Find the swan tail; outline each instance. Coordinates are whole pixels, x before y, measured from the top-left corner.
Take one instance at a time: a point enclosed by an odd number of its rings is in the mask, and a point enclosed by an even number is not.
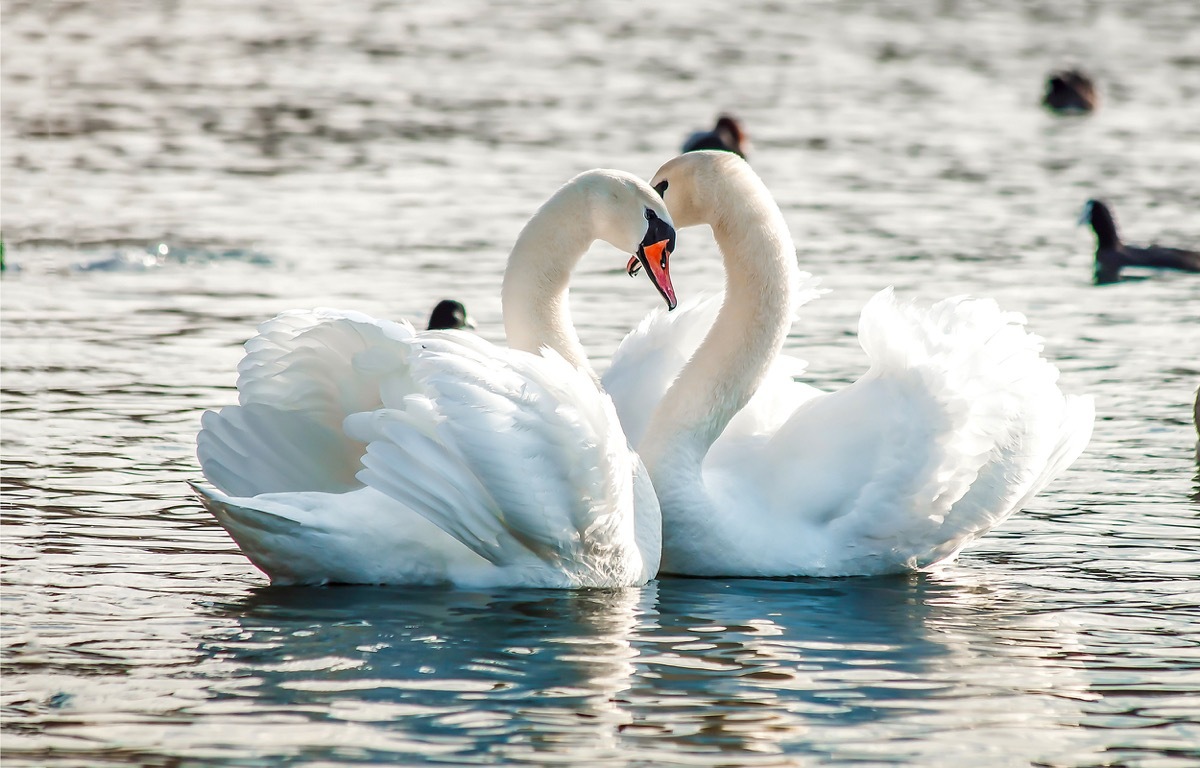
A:
[[[855,534],[881,537],[892,545],[885,559],[908,568],[928,566],[953,556],[963,547],[1005,520],[1070,465],[1088,443],[1094,416],[1090,398],[1065,398],[1057,385],[1059,370],[1042,356],[1042,339],[1026,330],[1022,314],[1002,311],[994,301],[956,297],[923,308],[897,302],[890,289],[875,295],[862,312],[859,338],[873,365],[865,378],[883,382],[901,395],[896,400],[910,415],[892,420],[892,434],[885,436],[880,470],[860,495],[860,510],[874,510],[848,523],[859,529]]]
[[[485,586],[496,583],[496,570],[423,518],[383,493],[365,487],[349,493],[298,493],[266,494],[250,498],[230,497],[189,482],[202,503],[237,544],[245,556],[277,585],[344,583],[361,584],[395,583],[414,584],[458,583]]]
[[[303,524],[278,512],[254,507],[251,499],[235,499],[205,488],[197,483],[187,482],[203,505],[216,519],[252,563],[270,577],[272,583],[281,586],[310,583],[324,583],[324,579],[306,580],[303,569],[294,567],[305,560],[298,556],[296,544],[306,539],[302,536]]]

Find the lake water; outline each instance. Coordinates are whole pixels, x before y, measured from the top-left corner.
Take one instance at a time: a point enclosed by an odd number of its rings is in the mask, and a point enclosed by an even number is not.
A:
[[[1129,240],[1200,247],[1200,5],[1182,0],[996,4],[972,1],[755,3],[356,2],[287,4],[239,0],[86,3],[3,0],[3,231],[9,268],[0,282],[3,410],[2,746],[4,766],[445,764],[626,765],[1200,766],[1200,504],[1191,403],[1200,380],[1200,277],[1167,273],[1098,289],[1090,284],[1091,234],[1073,224],[1087,197],[1109,198]],[[286,308],[328,305],[421,321],[440,297],[462,298],[489,339],[501,340],[499,284],[505,256],[525,218],[565,179],[590,167],[619,167],[647,177],[722,109],[741,115],[753,142],[749,159],[781,202],[804,265],[834,291],[806,308],[788,343],[822,387],[846,384],[864,368],[853,334],[860,306],[887,284],[907,295],[985,294],[1026,315],[1062,371],[1062,389],[1096,396],[1096,434],[1082,458],[1023,511],[938,572],[897,578],[781,581],[663,579],[640,589],[572,592],[393,588],[272,589],[188,493],[200,413],[231,402],[240,345],[261,321]],[[624,332],[661,301],[647,282],[624,276],[625,255],[598,245],[579,270],[571,302],[582,339],[601,369]],[[1101,84],[1102,108],[1088,118],[1056,118],[1037,107],[1045,73],[1070,62],[1088,68]],[[722,269],[706,230],[685,230],[673,263],[680,298],[720,287]]]

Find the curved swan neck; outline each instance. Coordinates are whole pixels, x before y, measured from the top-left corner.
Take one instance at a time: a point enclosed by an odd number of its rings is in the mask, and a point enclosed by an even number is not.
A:
[[[572,271],[598,235],[590,210],[589,194],[577,176],[543,204],[522,230],[509,256],[502,284],[502,309],[507,340],[511,348],[536,353],[543,347],[552,348],[574,366],[588,371],[595,378],[572,322],[569,309],[568,288]]]
[[[726,173],[705,180],[714,186],[704,197],[715,202],[699,212],[704,222],[710,225],[723,256],[726,273],[725,299],[711,330],[657,407],[639,450],[657,485],[657,473],[671,456],[671,465],[699,464],[707,450],[754,393],[783,344],[791,324],[792,300],[799,279],[794,246],[781,212],[761,181],[747,166],[729,165]]]

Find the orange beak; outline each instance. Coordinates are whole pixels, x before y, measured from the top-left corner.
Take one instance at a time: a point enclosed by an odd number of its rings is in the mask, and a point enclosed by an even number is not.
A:
[[[675,309],[678,303],[669,273],[669,259],[675,244],[675,233],[673,227],[659,219],[654,219],[647,234],[634,257],[627,263],[627,272],[632,276],[636,274],[642,266],[646,267],[648,275],[667,303],[669,311]]]

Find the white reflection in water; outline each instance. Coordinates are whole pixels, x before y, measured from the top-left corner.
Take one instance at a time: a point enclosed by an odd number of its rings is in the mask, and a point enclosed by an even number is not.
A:
[[[368,588],[262,590],[250,600],[223,607],[237,618],[237,635],[216,637],[200,646],[214,675],[233,679],[215,699],[195,711],[212,714],[235,711],[308,713],[320,721],[327,712],[350,733],[372,723],[370,738],[355,745],[366,752],[433,754],[446,749],[465,757],[477,749],[519,760],[568,752],[582,759],[617,754],[621,729],[631,721],[624,695],[633,684],[636,654],[630,642],[636,624],[653,605],[656,591],[654,585],[641,589],[569,592],[533,591],[482,593],[414,589]],[[329,744],[326,734],[314,730],[309,741],[289,732],[268,747],[286,752]]]
[[[1029,611],[1020,593],[945,574],[931,577],[828,581],[747,581],[667,580],[643,589],[565,593],[534,591],[475,593],[399,588],[269,589],[214,609],[237,623],[203,643],[197,673],[211,679],[213,699],[185,708],[207,724],[180,744],[216,744],[236,755],[255,727],[273,725],[256,743],[267,754],[293,754],[305,750],[369,759],[439,754],[454,762],[505,758],[519,762],[611,760],[637,753],[652,761],[722,753],[753,762],[758,757],[838,754],[844,759],[884,752],[922,764],[932,759],[967,761],[988,750],[1036,761],[1086,753],[1099,744],[1097,733],[1070,727],[1084,722],[1087,705],[1100,699],[1079,669],[1061,662],[1083,651],[1069,620]],[[962,737],[963,720],[974,722],[969,740]],[[963,669],[980,671],[964,680]]]
[[[1049,616],[1039,619],[1013,609],[1012,598],[983,585],[942,577],[818,582],[758,582],[729,585],[716,582],[670,582],[660,588],[658,632],[640,636],[650,651],[640,658],[649,671],[644,684],[662,699],[642,727],[670,734],[671,741],[698,751],[715,747],[736,754],[790,754],[905,757],[921,765],[935,759],[968,764],[981,752],[996,749],[1013,758],[1043,759],[1056,754],[1069,754],[1089,737],[1073,738],[1061,724],[1079,721],[1078,701],[1095,701],[1082,678],[1045,657],[1066,653],[1078,645],[1069,627]],[[964,681],[953,672],[962,668],[989,669],[986,681]],[[974,723],[970,738],[963,738],[961,720],[966,712]]]

